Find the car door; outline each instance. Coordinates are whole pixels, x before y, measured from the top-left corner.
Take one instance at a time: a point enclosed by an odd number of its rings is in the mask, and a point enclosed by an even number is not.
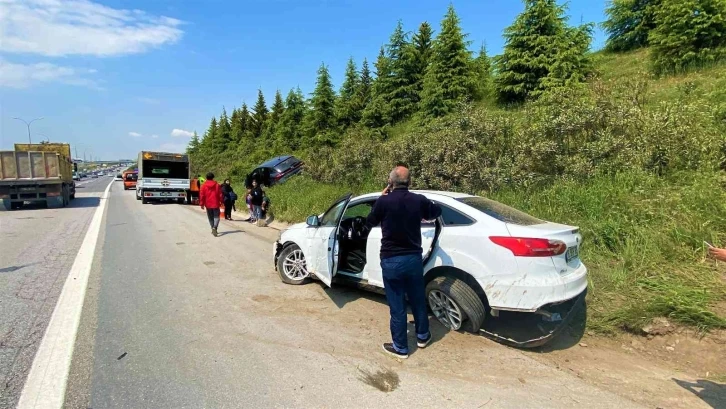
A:
[[[332,279],[337,269],[339,253],[338,249],[337,234],[339,224],[344,211],[352,195],[347,194],[335,202],[323,215],[319,220],[318,226],[314,227],[311,231],[308,237],[309,242],[307,247],[310,249],[309,264],[310,272],[314,274],[324,283],[331,287]]]

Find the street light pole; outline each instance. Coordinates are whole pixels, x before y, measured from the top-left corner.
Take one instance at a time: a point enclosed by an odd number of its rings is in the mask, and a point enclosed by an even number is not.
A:
[[[35,121],[44,119],[43,117],[37,118],[34,119],[29,122],[26,121],[21,118],[17,117],[16,117],[12,119],[14,119],[19,120],[26,124],[28,133],[29,143],[30,144],[32,144],[30,130],[30,124],[31,124]]]

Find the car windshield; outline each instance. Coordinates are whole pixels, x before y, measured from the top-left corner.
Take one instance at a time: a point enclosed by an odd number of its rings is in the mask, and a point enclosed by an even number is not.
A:
[[[544,221],[534,217],[516,209],[490,199],[475,196],[458,199],[459,201],[480,211],[494,218],[503,222],[513,224],[525,226],[540,224],[545,223]]]

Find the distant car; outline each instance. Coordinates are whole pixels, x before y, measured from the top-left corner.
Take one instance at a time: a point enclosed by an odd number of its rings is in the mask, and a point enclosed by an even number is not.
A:
[[[587,269],[580,259],[579,254],[582,238],[578,227],[544,221],[498,202],[482,197],[444,191],[417,191],[442,207],[442,215],[435,221],[421,221],[423,269],[426,295],[432,313],[446,328],[479,333],[487,316],[498,317],[500,311],[527,312],[547,316],[548,311],[567,301],[583,299],[588,284]],[[305,223],[296,224],[281,232],[273,248],[273,262],[282,281],[288,284],[302,284],[314,277],[329,286],[336,281],[349,282],[370,290],[382,292],[384,285],[380,263],[382,231],[380,225],[368,230],[365,220],[381,193],[374,193],[355,197],[349,194],[334,202],[324,214],[310,216]],[[546,342],[549,338],[540,338],[535,342]]]
[[[95,173],[91,173],[91,178],[98,178],[98,174],[94,172]]]
[[[75,181],[80,181],[81,178],[79,173],[75,172],[73,172],[72,179]]]
[[[288,178],[301,172],[304,164],[301,160],[291,155],[286,155],[273,158],[261,164],[256,168],[247,176],[245,185],[250,187],[252,180],[257,180],[258,184],[266,186],[271,186],[286,181]]]
[[[122,175],[123,174],[119,173],[115,176],[114,181],[121,181],[123,180]]]

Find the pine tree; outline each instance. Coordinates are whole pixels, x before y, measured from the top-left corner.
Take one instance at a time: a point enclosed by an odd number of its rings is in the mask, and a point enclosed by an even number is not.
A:
[[[200,143],[201,145],[200,139],[196,131],[194,131],[193,135],[188,145],[187,150],[187,154],[189,155],[193,155],[198,153],[200,148]]]
[[[424,79],[426,71],[430,63],[431,55],[433,47],[433,30],[431,26],[428,22],[423,22],[419,27],[418,31],[413,37],[411,47],[408,48],[408,52],[412,53],[412,61],[411,76],[413,80],[413,87],[412,96],[417,110],[422,96]]]
[[[268,118],[267,123],[263,132],[264,138],[266,142],[274,142],[276,135],[278,125],[283,113],[285,108],[283,100],[278,88],[278,90],[276,90],[275,99],[270,111]]]
[[[311,142],[317,145],[333,146],[337,143],[339,135],[336,134],[335,129],[336,125],[335,120],[335,102],[336,98],[331,79],[327,66],[323,63],[318,70],[317,75],[316,86],[311,98],[311,109],[308,124],[309,137]]]
[[[472,61],[474,74],[475,72],[477,86],[475,95],[477,99],[481,100],[489,96],[492,90],[492,64],[491,59],[487,54],[484,44],[483,43],[476,58]]]
[[[390,61],[386,55],[383,47],[381,47],[377,60],[375,64],[376,70],[376,76],[371,89],[371,99],[363,113],[363,124],[371,128],[379,128],[390,123],[390,107],[386,99],[390,92],[391,86],[391,74]]]
[[[419,96],[415,94],[415,82],[416,56],[409,42],[401,21],[399,21],[390,39],[387,49],[390,66],[390,89],[384,98],[388,102],[390,119],[390,123],[396,123],[408,117],[415,111]]]
[[[246,103],[243,103],[242,108],[234,110],[231,119],[231,127],[232,143],[237,145],[246,143],[246,141],[250,136],[250,131],[249,127],[250,121],[250,114],[248,109]]]
[[[341,87],[336,106],[336,114],[338,125],[344,129],[360,120],[359,111],[356,107],[356,93],[360,86],[360,80],[354,60],[350,56],[346,68],[344,81]]]
[[[301,146],[303,133],[302,131],[303,121],[306,116],[306,104],[302,91],[298,88],[290,90],[285,101],[285,109],[276,130],[276,149],[280,151],[291,150],[298,150]]]
[[[268,110],[262,90],[258,88],[258,97],[256,102],[253,108],[254,112],[252,115],[251,128],[253,138],[258,138],[262,137],[265,129],[268,117]]]
[[[475,82],[470,63],[471,55],[467,48],[467,43],[460,27],[460,21],[454,9],[453,5],[449,5],[448,10],[441,24],[441,29],[434,43],[431,56],[431,61],[424,78],[421,107],[424,114],[431,117],[437,117],[445,115],[453,111],[458,101],[471,98],[475,89]]]
[[[652,47],[652,59],[656,73],[671,72],[677,72],[726,59],[726,0],[662,0],[661,6],[656,12],[656,26],[650,34],[649,40]]]
[[[217,129],[215,137],[213,140],[212,148],[214,152],[221,153],[227,150],[230,146],[232,141],[231,134],[231,125],[225,108],[223,106],[223,110],[217,123]]]
[[[284,111],[285,107],[283,99],[279,90],[280,89],[276,90],[275,99],[271,109],[270,120],[274,123],[278,123]]]
[[[364,58],[360,74],[360,79],[356,91],[354,103],[354,116],[360,120],[363,116],[363,112],[370,102],[372,92],[373,80],[367,59]]]
[[[495,59],[498,74],[495,81],[498,98],[502,103],[518,103],[530,98],[535,98],[548,89],[584,80],[589,68],[589,60],[586,54],[590,45],[592,25],[585,25],[578,27],[570,27],[566,25],[565,9],[557,5],[555,0],[525,0],[525,9],[505,31],[505,46],[503,54]]]
[[[646,46],[649,44],[648,39],[650,33],[655,27],[655,12],[660,6],[662,0],[612,0],[605,11],[607,15],[607,20],[601,24],[608,35],[606,46],[606,50],[617,52],[626,51]]]

